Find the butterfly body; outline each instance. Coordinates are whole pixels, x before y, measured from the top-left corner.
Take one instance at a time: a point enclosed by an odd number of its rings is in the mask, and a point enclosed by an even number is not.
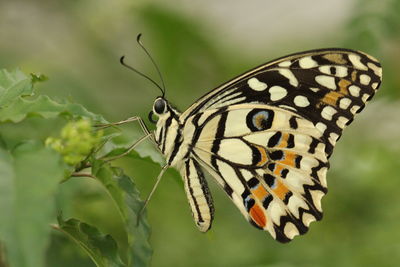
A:
[[[310,222],[322,219],[321,199],[327,192],[326,174],[329,167],[328,159],[345,126],[351,123],[355,114],[362,110],[366,102],[372,98],[381,81],[381,68],[377,60],[361,52],[345,49],[323,49],[299,53],[284,57],[258,67],[232,80],[213,90],[198,100],[183,113],[177,111],[162,97],[157,98],[152,111],[158,116],[157,127],[154,137],[169,166],[176,167],[181,173],[185,185],[185,189],[194,219],[200,231],[204,232],[210,229],[214,214],[213,201],[203,174],[205,170],[212,176],[227,194],[248,221],[258,228],[267,231],[278,241],[288,242],[295,236],[307,232]]]

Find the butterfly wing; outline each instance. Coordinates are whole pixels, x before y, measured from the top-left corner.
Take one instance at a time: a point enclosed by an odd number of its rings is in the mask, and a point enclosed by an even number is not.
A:
[[[195,116],[188,122],[199,129],[196,133],[196,140],[191,154],[218,182],[249,222],[261,229],[269,231],[274,238],[282,242],[287,242],[296,235],[305,233],[311,222],[322,218],[321,199],[326,192],[326,182],[325,177],[328,166],[328,162],[322,135],[309,120],[299,117],[296,113],[280,108],[263,105],[245,104],[239,104],[225,108],[206,111]],[[197,119],[207,115],[208,119],[202,122]],[[296,121],[297,129],[292,128],[291,121]]]
[[[181,115],[180,119],[184,126],[184,136],[192,136],[190,158],[196,159],[218,182],[246,218],[255,226],[271,233],[274,238],[282,242],[290,241],[294,236],[306,233],[311,222],[322,218],[321,198],[327,193],[326,172],[329,166],[328,159],[337,140],[345,127],[373,96],[381,81],[381,65],[373,58],[361,52],[341,49],[323,49],[296,54],[273,61],[244,74],[217,88],[204,96]]]
[[[278,59],[258,67],[236,78],[213,90],[198,100],[182,114],[181,120],[185,121],[189,117],[206,110],[225,107],[235,104],[251,103],[256,104],[265,104],[290,110],[313,122],[318,129],[323,132],[324,137],[327,141],[326,151],[329,156],[344,127],[351,123],[354,115],[362,110],[366,102],[371,99],[381,82],[382,72],[379,62],[371,56],[358,51],[343,49],[322,49],[299,53]]]

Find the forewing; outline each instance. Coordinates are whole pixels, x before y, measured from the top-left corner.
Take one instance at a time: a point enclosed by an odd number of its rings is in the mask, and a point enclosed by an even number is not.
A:
[[[292,111],[304,118],[310,120],[323,135],[326,142],[326,154],[330,155],[337,140],[340,136],[344,127],[351,123],[355,114],[361,111],[367,101],[371,99],[381,82],[382,72],[379,62],[371,56],[358,51],[343,49],[322,49],[299,53],[284,57],[258,67],[232,80],[213,90],[201,98],[182,114],[181,121],[185,121],[192,116],[204,111],[222,108],[237,104],[264,104]]]
[[[192,157],[197,159],[202,166],[214,177],[246,218],[250,222],[258,228],[268,231],[277,240],[283,242],[289,241],[295,236],[306,232],[311,222],[322,218],[321,199],[326,192],[326,174],[328,163],[325,147],[321,132],[314,127],[313,123],[299,116],[295,113],[281,108],[264,105],[242,104],[220,109],[205,111],[194,116],[186,123],[194,128]]]

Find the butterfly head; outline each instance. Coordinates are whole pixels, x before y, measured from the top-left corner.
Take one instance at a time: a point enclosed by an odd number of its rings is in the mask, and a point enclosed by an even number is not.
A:
[[[180,112],[170,105],[170,104],[164,97],[160,96],[155,99],[152,110],[149,114],[149,119],[152,123],[156,124],[156,129],[154,133],[156,143],[158,144],[163,154],[168,157],[172,152],[175,143],[170,140],[176,140],[176,136],[178,135],[180,125],[179,120]]]
[[[158,97],[154,102],[153,107],[153,111],[155,115],[160,116],[168,111],[167,105],[168,105],[167,101],[163,98],[162,97]]]
[[[149,114],[149,119],[152,123],[156,123],[158,124],[167,119],[168,117],[172,116],[173,118],[177,118],[177,115],[180,113],[172,107],[170,105],[166,99],[164,97],[160,96],[155,99],[152,110]],[[155,120],[153,116],[153,115],[157,116],[159,118]]]
[[[159,121],[153,118],[153,115],[155,115],[159,118],[164,117],[163,115],[167,114],[168,112],[168,102],[162,97],[157,97],[155,101],[154,102],[153,107],[148,116],[149,120],[153,123],[155,124]]]

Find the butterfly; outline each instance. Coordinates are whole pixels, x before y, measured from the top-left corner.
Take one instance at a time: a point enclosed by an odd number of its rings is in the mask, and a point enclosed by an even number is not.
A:
[[[214,216],[214,205],[204,173],[209,173],[228,196],[247,220],[256,227],[269,232],[274,239],[281,242],[291,241],[295,236],[305,234],[311,223],[322,219],[321,199],[327,192],[326,176],[329,165],[329,158],[344,128],[352,122],[354,117],[374,95],[381,83],[382,71],[380,63],[374,58],[362,52],[346,49],[331,48],[314,50],[288,55],[257,67],[225,83],[204,95],[182,113],[172,106],[163,95],[156,98],[149,116],[157,115],[156,131],[151,133],[153,139],[166,160],[167,165],[163,168],[174,167],[179,170],[183,179],[186,194],[196,225],[201,232],[207,232],[211,227]]]

